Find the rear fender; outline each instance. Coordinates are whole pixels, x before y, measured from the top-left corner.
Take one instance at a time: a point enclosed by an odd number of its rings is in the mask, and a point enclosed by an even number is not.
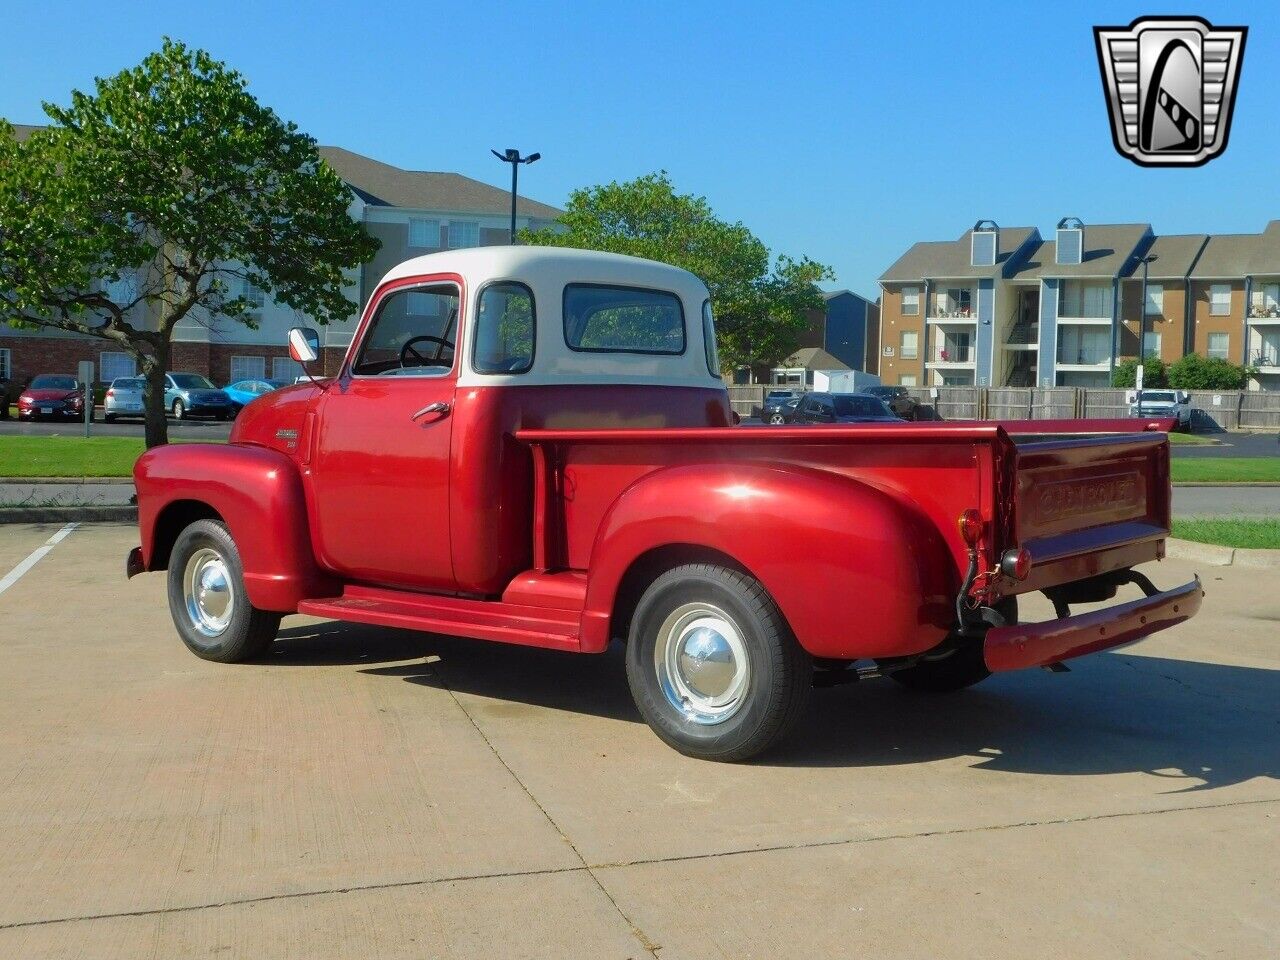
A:
[[[282,453],[257,446],[230,444],[181,444],[156,447],[143,454],[134,465],[144,568],[149,571],[167,567],[168,548],[178,531],[170,528],[204,504],[226,523],[240,553],[250,603],[261,609],[286,612],[295,611],[300,600],[339,593],[338,583],[321,572],[314,561],[302,483],[295,463]]]
[[[611,623],[621,583],[632,565],[652,551],[680,544],[727,555],[763,584],[777,603],[802,646],[814,656],[838,658],[890,657],[923,651],[939,643],[951,627],[960,577],[950,552],[936,528],[904,498],[858,480],[815,469],[772,464],[698,465],[667,468],[646,475],[624,491],[603,519],[592,550],[582,632],[583,650],[600,650],[624,625]]]

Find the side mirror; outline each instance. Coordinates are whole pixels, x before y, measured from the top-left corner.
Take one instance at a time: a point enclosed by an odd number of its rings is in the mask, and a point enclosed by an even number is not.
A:
[[[304,327],[295,327],[290,330],[288,336],[289,356],[295,361],[304,365],[313,362],[318,359],[320,346],[319,334],[314,328]]]
[[[1185,404],[1190,403],[1191,398],[1189,391],[1178,391],[1178,402]]]

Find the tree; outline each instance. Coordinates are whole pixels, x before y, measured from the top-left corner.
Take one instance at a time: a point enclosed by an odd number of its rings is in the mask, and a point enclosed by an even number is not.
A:
[[[665,262],[689,270],[705,282],[711,294],[715,315],[720,361],[726,371],[743,365],[776,364],[791,355],[798,347],[798,336],[807,324],[806,311],[824,306],[816,282],[833,277],[830,269],[805,257],[797,260],[781,255],[773,263],[768,248],[741,223],[729,223],[715,216],[706,198],[676,193],[666,172],[657,172],[623,183],[616,182],[573,191],[558,226],[536,231],[521,231],[521,242],[615,252]]]
[[[1258,374],[1256,368],[1237,365],[1223,358],[1206,358],[1196,354],[1188,354],[1173,363],[1169,369],[1169,386],[1185,390],[1242,390],[1247,388],[1249,380]]]
[[[1159,357],[1147,357],[1144,362],[1144,388],[1160,388],[1168,386],[1168,373],[1165,363]],[[1117,363],[1113,371],[1112,386],[1131,388],[1136,386],[1136,371],[1138,359],[1128,358]]]
[[[73,90],[69,107],[43,104],[52,123],[19,143],[9,125],[0,120],[0,320],[18,326],[53,328],[100,337],[133,355],[146,379],[146,438],[148,447],[167,441],[163,386],[174,326],[185,318],[208,325],[221,316],[254,327],[251,311],[266,294],[323,324],[349,317],[356,306],[344,295],[344,272],[373,257],[378,245],[348,214],[351,191],[319,157],[315,141],[253,98],[243,77],[203,52],[166,39],[161,50],[113,77],[96,79],[93,95]]]

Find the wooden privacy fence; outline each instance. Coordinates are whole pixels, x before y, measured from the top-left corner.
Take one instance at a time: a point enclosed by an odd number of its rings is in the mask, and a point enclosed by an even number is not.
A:
[[[947,386],[934,388],[907,388],[921,405],[922,418],[942,420],[980,419],[1001,420],[1097,418],[1122,418],[1130,415],[1126,389],[1059,387],[1052,388]],[[1191,391],[1194,430],[1280,429],[1280,392],[1244,391]],[[745,418],[758,415],[767,391],[784,388],[757,385],[727,387],[734,411]]]

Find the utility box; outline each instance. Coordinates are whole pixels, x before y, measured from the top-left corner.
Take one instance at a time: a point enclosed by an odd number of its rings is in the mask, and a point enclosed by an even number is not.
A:
[[[813,389],[818,392],[847,393],[857,393],[869,387],[881,385],[880,376],[862,371],[849,370],[843,371],[826,371],[818,370],[814,372]]]

